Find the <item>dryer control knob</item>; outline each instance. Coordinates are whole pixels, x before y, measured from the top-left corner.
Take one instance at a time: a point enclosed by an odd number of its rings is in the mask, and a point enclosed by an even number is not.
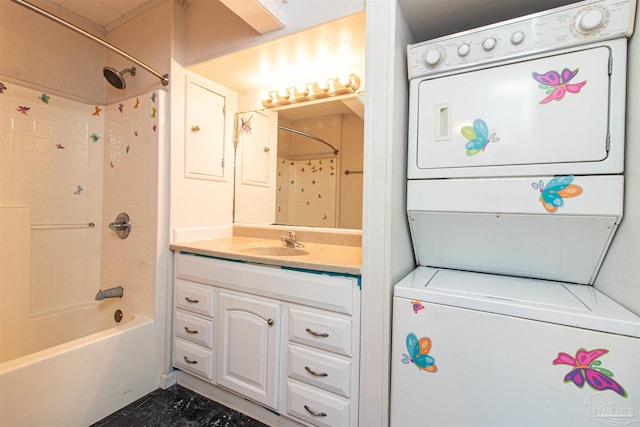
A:
[[[459,46],[457,50],[458,54],[460,57],[464,57],[468,55],[470,52],[470,45],[467,43],[463,43],[463,44]]]
[[[524,41],[525,36],[523,32],[521,31],[517,31],[513,33],[511,37],[511,43],[514,45],[518,45]]]
[[[592,9],[579,16],[576,25],[576,30],[583,34],[588,34],[598,29],[604,20],[604,15],[602,11],[598,9]]]
[[[425,62],[430,66],[434,66],[438,64],[441,60],[442,56],[441,52],[437,49],[432,49],[428,51],[427,51],[424,58]]]
[[[495,38],[487,38],[482,42],[482,46],[485,51],[489,51],[493,49],[496,46],[497,42]]]

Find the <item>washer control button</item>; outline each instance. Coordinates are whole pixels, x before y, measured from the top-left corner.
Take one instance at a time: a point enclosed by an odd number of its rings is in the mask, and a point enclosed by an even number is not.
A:
[[[511,43],[514,45],[518,45],[524,41],[525,36],[523,32],[521,31],[517,31],[513,33],[511,37]]]
[[[464,43],[460,45],[457,50],[458,54],[460,57],[464,57],[468,55],[470,52],[470,46],[468,43]]]
[[[495,38],[487,38],[482,42],[482,46],[485,51],[490,51],[496,46],[497,42]]]
[[[436,65],[441,61],[442,57],[442,55],[440,51],[436,48],[430,50],[425,53],[424,59],[427,65],[431,66],[435,66]]]
[[[588,11],[587,11],[578,17],[577,23],[576,27],[577,31],[583,34],[588,34],[598,29],[604,21],[604,16],[603,12],[599,9],[593,9]]]

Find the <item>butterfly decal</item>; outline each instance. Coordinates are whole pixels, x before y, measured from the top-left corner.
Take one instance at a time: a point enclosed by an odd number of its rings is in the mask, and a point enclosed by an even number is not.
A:
[[[155,107],[152,107],[152,112],[150,116],[152,118],[156,118],[157,110]]]
[[[153,92],[152,93],[150,98],[153,103],[155,103],[156,102],[157,94],[155,91]]]
[[[414,300],[416,301],[411,301],[414,313],[417,314],[417,313],[425,308],[423,304],[418,300]]]
[[[471,156],[485,150],[486,146],[491,142],[497,142],[501,139],[497,137],[495,133],[489,134],[488,127],[485,121],[481,119],[475,119],[472,126],[466,126],[462,127],[461,132],[464,137],[469,140],[466,144],[466,155]]]
[[[118,109],[120,113],[123,113],[123,110],[125,105],[123,103],[119,103],[118,105]]]
[[[533,72],[532,75],[535,80],[540,83],[539,87],[544,90],[548,96],[539,102],[541,104],[545,104],[550,102],[553,100],[562,100],[566,92],[573,93],[579,93],[581,89],[588,81],[584,81],[579,83],[569,83],[577,74],[579,71],[579,67],[572,71],[568,68],[564,68],[561,73],[554,71],[549,71],[543,74]]]
[[[136,98],[136,101],[133,108],[136,109],[139,107],[140,103],[140,102],[139,98]]]
[[[412,363],[419,369],[428,372],[436,372],[437,368],[434,358],[429,353],[432,344],[431,339],[427,337],[417,338],[415,334],[409,333],[406,339],[406,343],[408,354],[404,353],[403,356],[402,363],[407,364]]]
[[[95,143],[96,142],[100,139],[100,135],[99,137],[96,133],[92,133],[89,137],[91,140],[91,141]]]
[[[15,110],[24,115],[28,115],[28,111],[32,108],[25,106],[18,106]]]
[[[253,117],[253,115],[249,117],[249,118],[245,120],[245,118],[241,116],[240,119],[241,119],[240,134],[244,133],[251,134],[252,128],[251,121]]]
[[[99,116],[101,111],[103,110],[98,106],[95,106],[95,109],[93,113],[91,114],[94,116]]]
[[[627,393],[624,388],[613,379],[614,374],[607,369],[600,367],[601,363],[598,359],[609,352],[607,349],[597,349],[589,351],[581,347],[573,357],[561,351],[553,362],[554,365],[564,364],[574,367],[564,378],[565,383],[572,382],[579,388],[583,388],[585,383],[594,389],[600,391],[611,390],[625,398],[627,397]]]
[[[50,95],[49,97],[46,93],[42,93],[39,98],[43,103],[48,104],[50,99]]]
[[[531,184],[534,189],[540,191],[540,201],[546,210],[551,213],[556,212],[558,208],[563,206],[564,202],[564,198],[576,197],[582,193],[582,188],[579,186],[571,183],[575,177],[571,175],[566,176],[557,176],[553,178],[545,185],[542,180],[540,180]]]
[[[3,94],[4,92],[7,88],[5,84],[1,82],[0,83],[0,94]]]

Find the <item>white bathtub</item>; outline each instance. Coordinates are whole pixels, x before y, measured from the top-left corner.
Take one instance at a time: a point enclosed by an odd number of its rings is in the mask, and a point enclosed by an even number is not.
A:
[[[158,387],[160,378],[161,355],[153,344],[156,330],[153,320],[138,316],[130,316],[129,320],[109,329],[15,359],[0,364],[0,426],[23,427],[39,426],[56,427],[88,426]]]

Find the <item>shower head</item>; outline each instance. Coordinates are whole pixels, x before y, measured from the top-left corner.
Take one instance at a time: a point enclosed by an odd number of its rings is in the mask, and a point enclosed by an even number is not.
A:
[[[126,83],[124,77],[128,72],[131,76],[135,76],[136,72],[136,68],[134,67],[128,68],[121,71],[118,71],[111,67],[105,66],[103,69],[103,74],[106,80],[114,87],[118,89],[123,89],[126,87]]]

